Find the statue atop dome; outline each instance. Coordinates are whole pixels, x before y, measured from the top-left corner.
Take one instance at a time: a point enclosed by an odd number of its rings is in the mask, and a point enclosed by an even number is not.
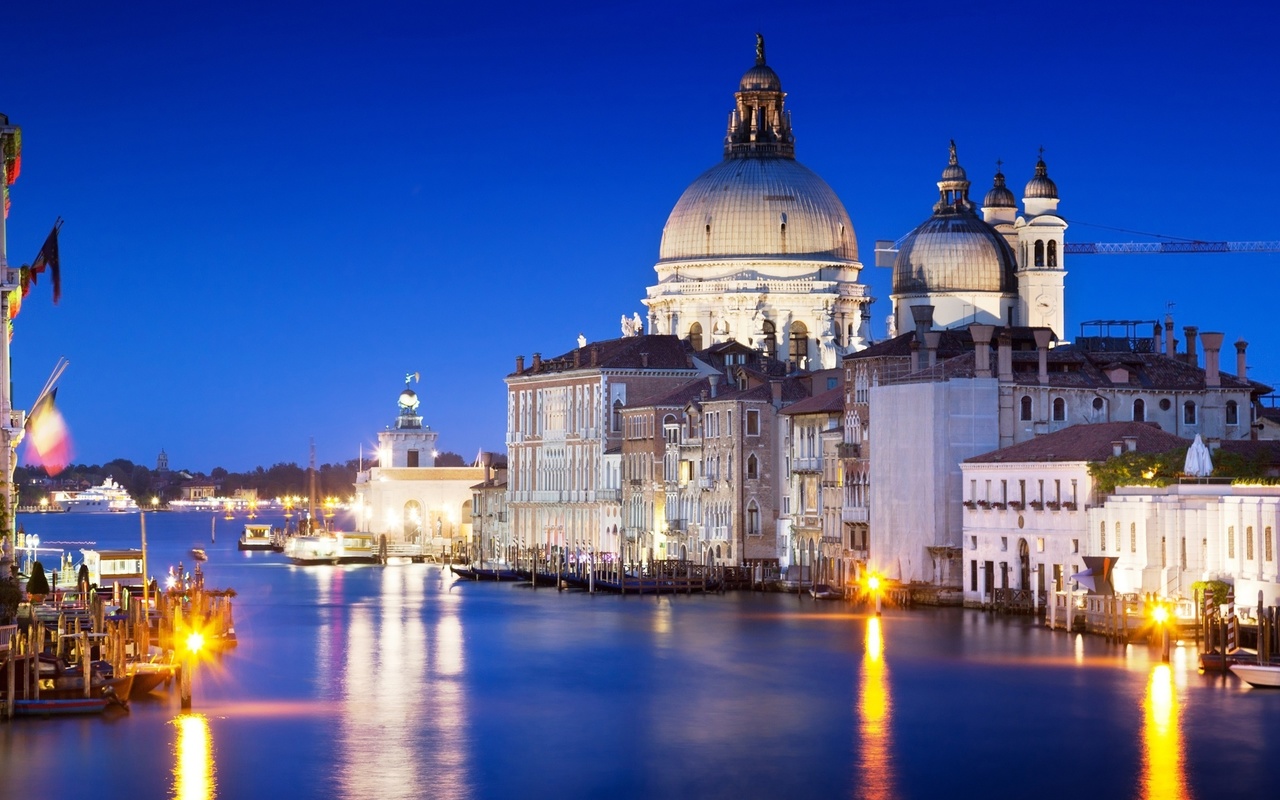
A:
[[[765,51],[764,38],[761,33],[757,32],[756,37],[756,65],[761,66],[765,65]]]

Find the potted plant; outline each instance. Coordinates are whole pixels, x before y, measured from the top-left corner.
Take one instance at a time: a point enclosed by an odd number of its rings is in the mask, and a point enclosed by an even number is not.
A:
[[[1077,507],[1077,504],[1073,501],[1066,501],[1062,503],[1062,509],[1074,511]]]
[[[964,500],[963,505],[967,508],[972,509],[976,508],[977,504],[974,500]]]
[[[49,583],[43,566],[40,561],[35,561],[32,572],[27,581],[26,589],[29,600],[36,604],[43,602],[44,598],[50,591]]]
[[[1057,501],[1049,501],[1045,504],[1048,509],[1053,510],[1058,510],[1061,504]]]
[[[1020,501],[1011,501],[1007,504],[1009,508],[1015,510],[1022,510],[1024,504]]]
[[[990,502],[986,500],[980,500],[976,502],[979,506],[985,509],[990,507]]]
[[[1006,508],[1006,503],[997,501],[990,504],[993,509],[1001,510]]]
[[[1038,500],[1034,500],[1029,503],[1032,509],[1039,510],[1044,510],[1044,505],[1043,501]]]

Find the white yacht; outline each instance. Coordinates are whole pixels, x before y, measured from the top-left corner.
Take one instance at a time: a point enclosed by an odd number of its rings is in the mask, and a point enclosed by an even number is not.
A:
[[[137,512],[139,507],[124,488],[115,482],[111,477],[107,477],[101,485],[86,490],[73,492],[55,492],[54,501],[67,512],[91,513],[126,512]]]

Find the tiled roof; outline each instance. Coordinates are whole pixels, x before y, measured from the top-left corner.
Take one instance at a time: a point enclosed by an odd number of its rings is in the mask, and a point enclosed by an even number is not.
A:
[[[780,413],[791,415],[843,412],[844,408],[844,387],[838,387],[797,402],[785,408]]]
[[[1248,460],[1261,460],[1269,466],[1280,466],[1280,441],[1274,440],[1249,440],[1225,440],[1221,442],[1221,450],[1237,454]]]
[[[524,370],[511,373],[508,377],[569,371],[576,369],[622,369],[681,370],[692,369],[690,358],[692,353],[688,342],[672,335],[640,335],[590,343],[553,358],[543,359],[535,373],[532,360],[526,361]],[[592,364],[593,350],[597,356],[596,364]],[[575,352],[577,356],[577,363],[575,367]],[[647,367],[643,365],[647,356]]]
[[[1162,453],[1189,445],[1190,441],[1166,432],[1153,423],[1135,422],[1112,422],[1076,425],[1017,444],[966,459],[966,463],[1002,463],[1079,461],[1100,462],[1114,455],[1113,442],[1121,441],[1128,436],[1137,437],[1136,450],[1145,453]]]
[[[703,391],[709,391],[710,384],[708,379],[702,378],[688,381],[673,388],[666,388],[653,395],[628,402],[626,408],[631,409],[651,407],[682,407],[691,400],[700,397]]]

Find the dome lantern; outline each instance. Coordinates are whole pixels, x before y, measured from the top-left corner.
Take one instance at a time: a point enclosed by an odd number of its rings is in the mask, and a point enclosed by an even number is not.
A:
[[[783,109],[785,96],[778,75],[766,64],[763,36],[757,32],[756,64],[743,75],[736,95],[736,106],[730,114],[724,149],[725,158],[748,157],[763,155],[794,158],[794,141],[789,114]]]
[[[1058,199],[1058,192],[1056,184],[1047,176],[1047,167],[1043,159],[1043,146],[1040,150],[1040,157],[1036,165],[1034,177],[1027,184],[1024,191],[1024,198],[1047,199]]]

